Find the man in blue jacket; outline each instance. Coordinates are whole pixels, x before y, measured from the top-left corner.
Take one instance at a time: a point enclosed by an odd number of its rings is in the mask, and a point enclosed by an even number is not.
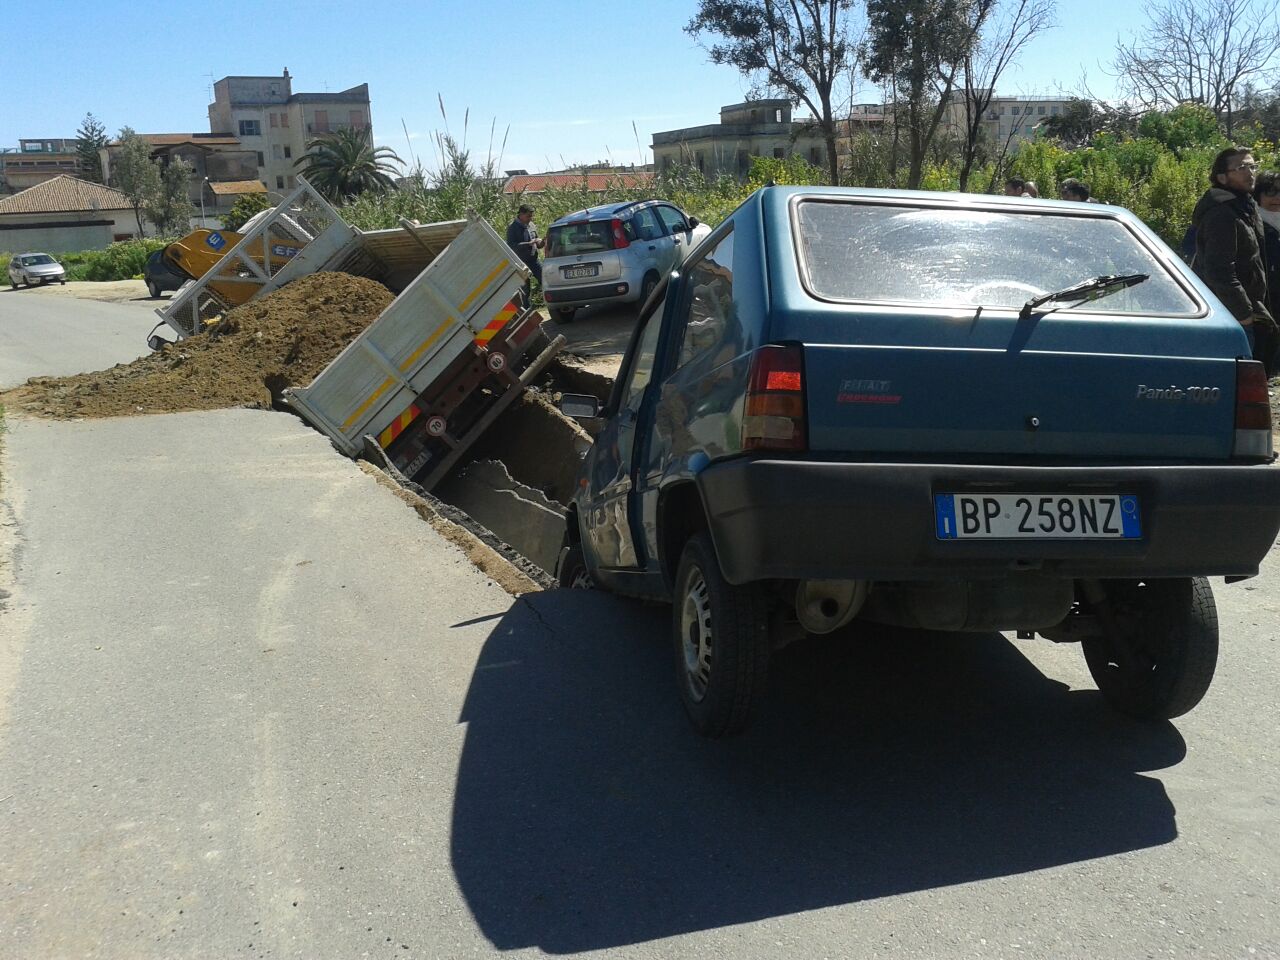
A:
[[[542,269],[537,250],[545,245],[545,241],[537,236],[536,228],[532,224],[534,209],[526,204],[520,204],[517,215],[507,229],[506,241],[520,260],[528,266],[533,275],[541,285]],[[524,296],[526,304],[529,300],[531,284],[527,281],[524,287]]]

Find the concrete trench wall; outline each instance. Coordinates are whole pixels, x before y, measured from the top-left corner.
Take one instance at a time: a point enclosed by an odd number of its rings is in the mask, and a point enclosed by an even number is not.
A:
[[[576,486],[578,469],[591,443],[590,436],[576,423],[560,414],[546,394],[530,390],[499,418],[472,450],[471,458],[433,491],[440,499],[462,511],[541,569],[553,574],[565,530],[565,509]],[[584,392],[564,384],[565,392]]]

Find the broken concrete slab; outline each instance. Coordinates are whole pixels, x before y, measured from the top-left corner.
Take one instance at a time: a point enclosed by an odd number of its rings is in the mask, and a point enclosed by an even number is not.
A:
[[[437,490],[442,498],[488,529],[523,556],[547,572],[553,572],[565,531],[565,508],[539,490],[515,480],[504,463],[494,460],[471,462],[452,476]]]

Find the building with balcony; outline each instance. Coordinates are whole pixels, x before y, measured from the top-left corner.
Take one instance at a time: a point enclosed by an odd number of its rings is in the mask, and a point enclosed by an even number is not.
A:
[[[214,101],[208,108],[210,132],[236,136],[244,148],[256,153],[258,169],[255,176],[271,191],[286,191],[296,186],[298,168],[294,165],[306,152],[308,142],[320,135],[346,129],[365,131],[372,137],[370,104],[368,84],[361,84],[336,93],[293,93],[291,75],[286,67],[281,76],[227,76],[214,84]]]
[[[80,171],[80,162],[76,150],[77,139],[72,138],[24,138],[19,140],[17,149],[0,152],[0,195],[15,193],[64,175],[77,176]]]

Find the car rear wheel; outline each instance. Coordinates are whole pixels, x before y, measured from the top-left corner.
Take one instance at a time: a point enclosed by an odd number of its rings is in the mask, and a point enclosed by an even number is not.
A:
[[[1210,686],[1216,668],[1219,636],[1215,602],[1207,579],[1199,577],[1165,580],[1111,582],[1106,585],[1110,621],[1104,635],[1084,640],[1082,645],[1088,668],[1105,700],[1117,711],[1142,720],[1166,720],[1185,714],[1199,703]]]
[[[147,279],[146,286],[149,294],[152,299],[156,299],[160,297],[161,291],[157,284],[153,281]]]
[[[677,574],[673,610],[673,634],[676,672],[681,698],[689,718],[700,734],[713,738],[729,737],[745,729],[763,699],[771,647],[768,625],[768,607],[763,592],[754,585],[733,586],[723,578],[710,536],[702,531],[691,538],[683,550]]]

